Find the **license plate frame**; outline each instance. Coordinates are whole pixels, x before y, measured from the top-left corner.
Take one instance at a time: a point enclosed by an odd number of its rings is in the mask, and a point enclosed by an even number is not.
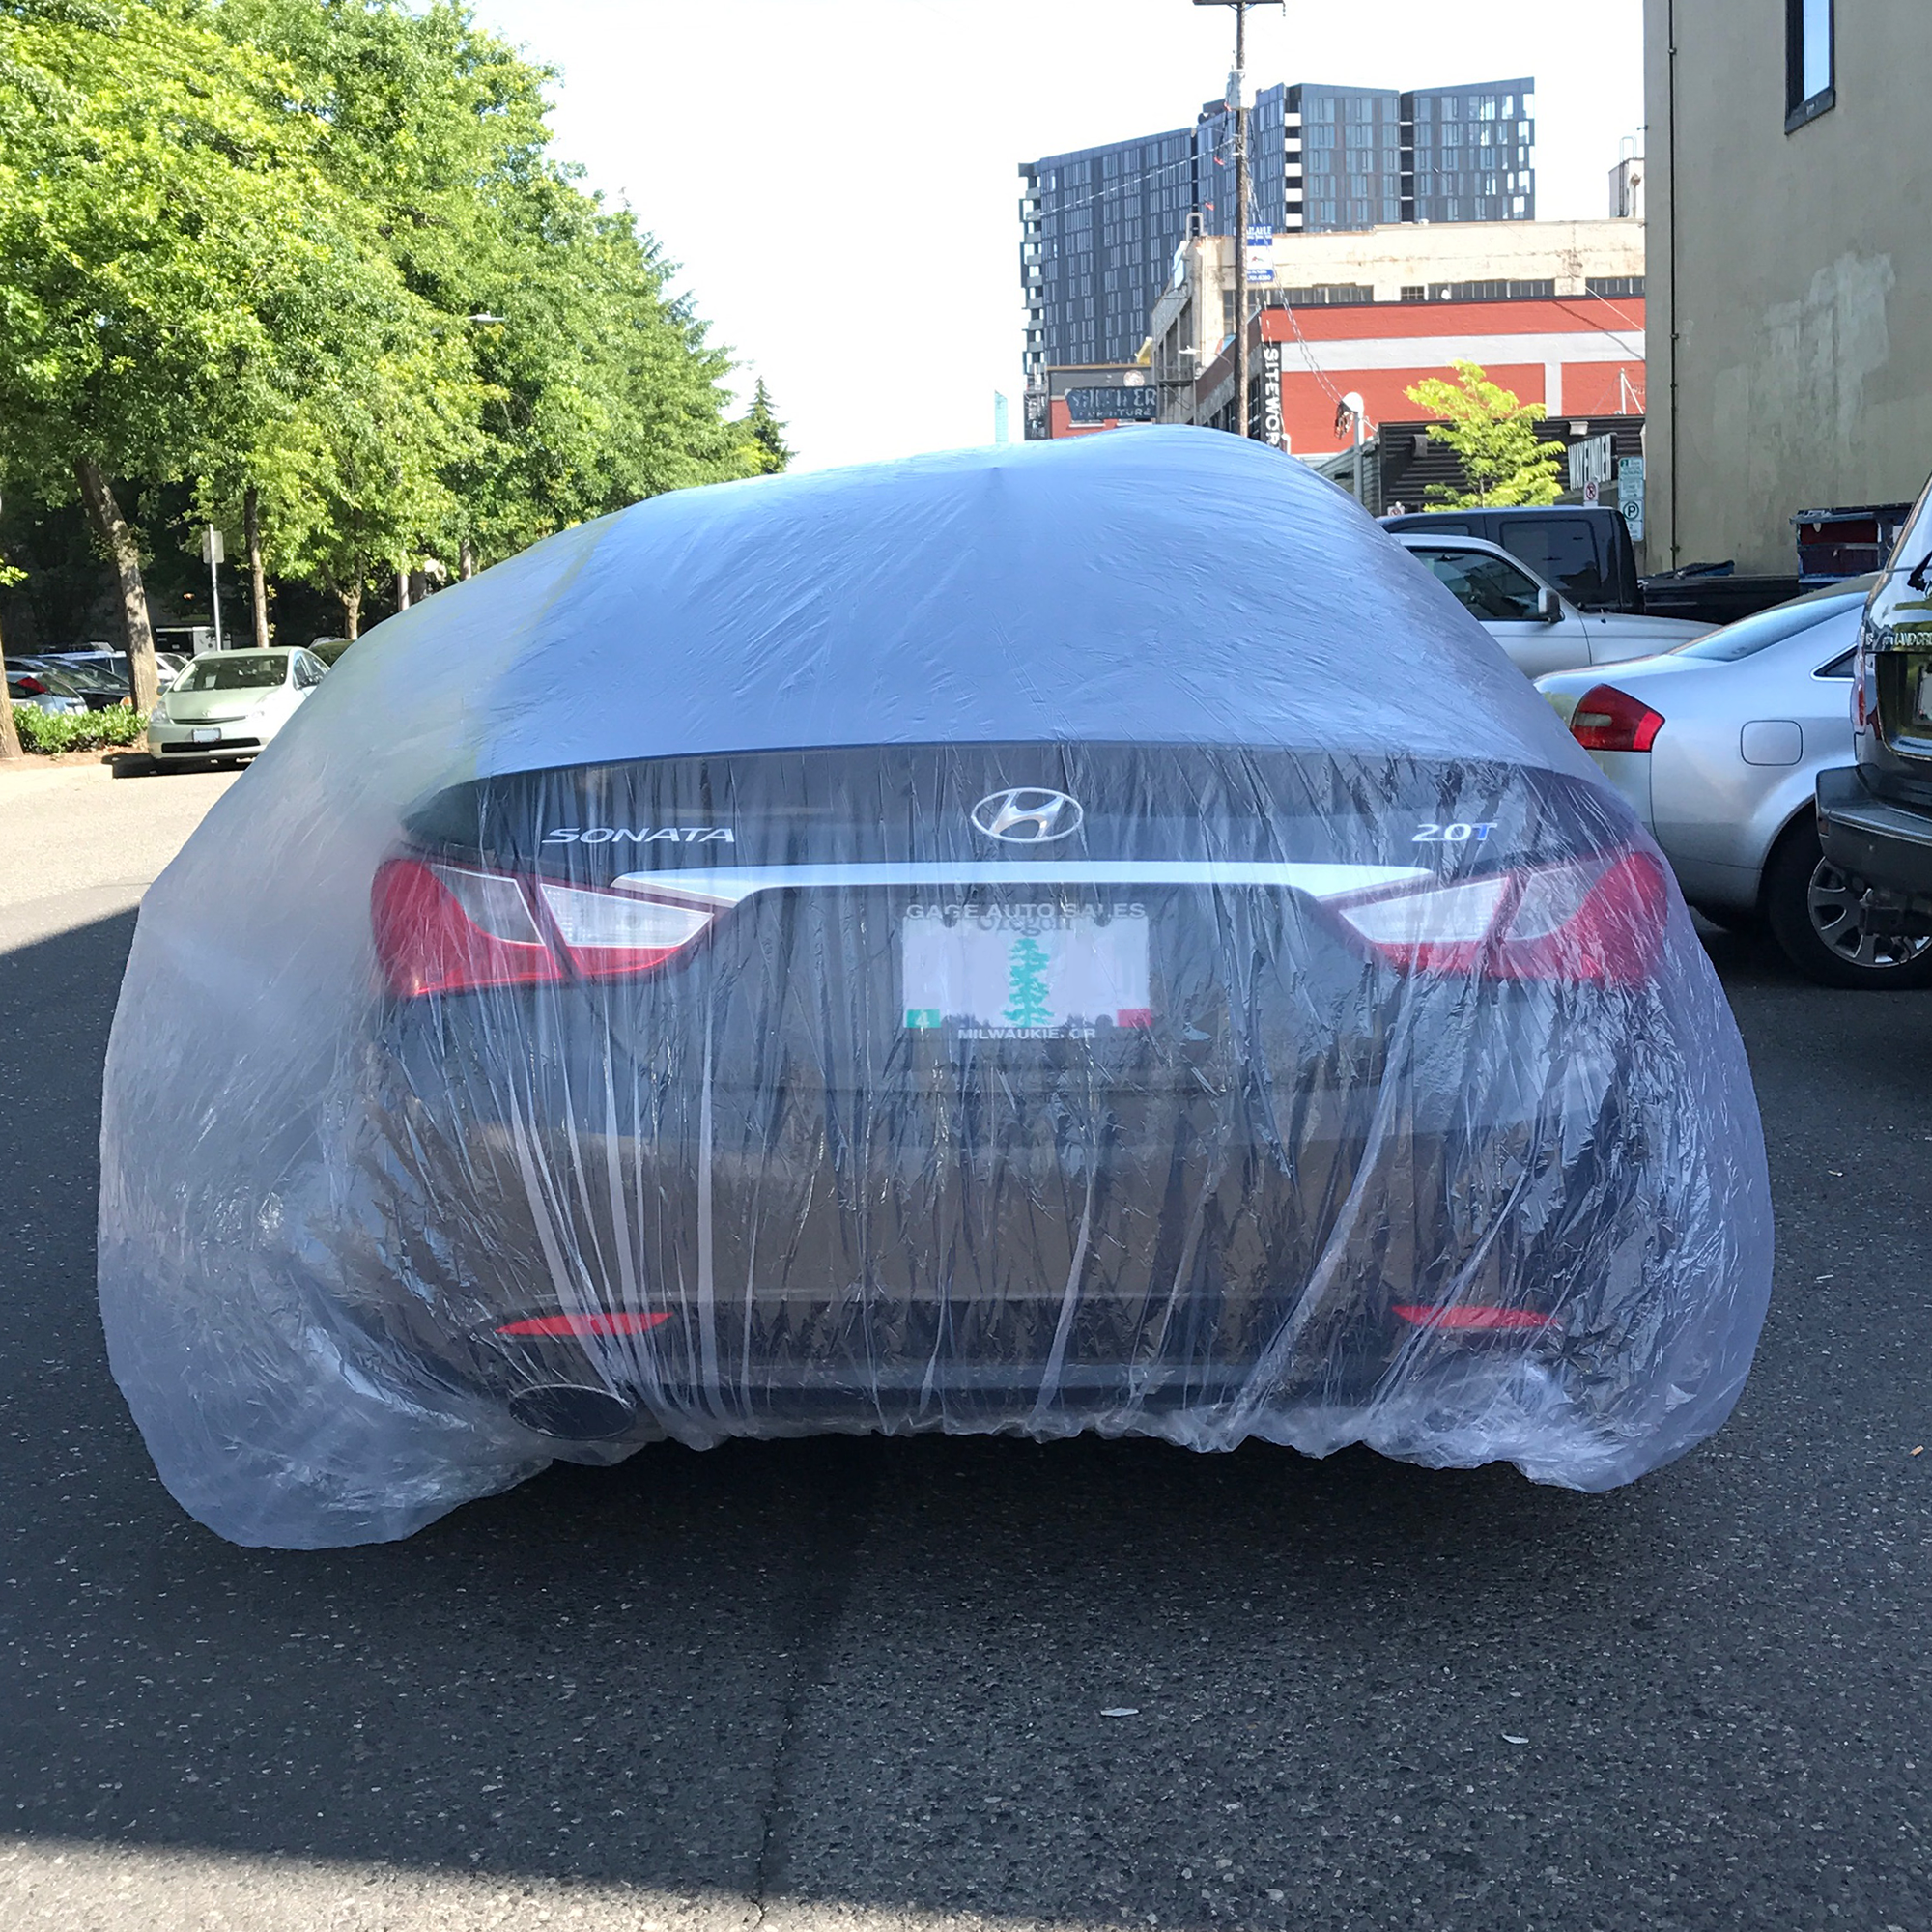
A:
[[[1021,903],[955,904],[914,902],[899,917],[900,1009],[904,1032],[970,1042],[1079,1040],[1143,1036],[1153,1026],[1150,923],[1144,903],[1033,901]]]
[[[197,745],[214,744],[220,742],[222,734],[219,726],[191,726],[191,742]]]

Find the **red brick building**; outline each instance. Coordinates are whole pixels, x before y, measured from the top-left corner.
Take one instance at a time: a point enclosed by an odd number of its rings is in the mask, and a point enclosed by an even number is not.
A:
[[[1579,296],[1482,300],[1433,300],[1263,308],[1250,322],[1251,371],[1250,431],[1301,457],[1320,457],[1347,447],[1350,437],[1337,428],[1337,400],[1353,391],[1364,399],[1370,430],[1382,421],[1413,421],[1419,412],[1405,391],[1430,377],[1453,378],[1452,362],[1471,359],[1524,403],[1542,403],[1551,418],[1640,417],[1645,412],[1644,298]],[[1234,356],[1231,343],[1193,384],[1193,421],[1233,428]]]

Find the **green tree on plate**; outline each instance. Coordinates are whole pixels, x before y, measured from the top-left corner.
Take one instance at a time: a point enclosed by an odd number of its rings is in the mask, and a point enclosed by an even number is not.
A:
[[[1008,1022],[1016,1027],[1037,1027],[1049,1024],[1051,1013],[1044,975],[1051,957],[1033,935],[1025,935],[1015,942],[1009,953],[1009,1005],[1004,1013]]]

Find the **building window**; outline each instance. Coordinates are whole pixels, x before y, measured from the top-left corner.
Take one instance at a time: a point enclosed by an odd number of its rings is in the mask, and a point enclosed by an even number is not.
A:
[[[1646,290],[1645,276],[1640,275],[1615,277],[1587,277],[1585,285],[1587,296],[1607,298],[1644,297]]]
[[[1835,105],[1834,77],[1834,0],[1786,0],[1787,132],[1793,131]]]

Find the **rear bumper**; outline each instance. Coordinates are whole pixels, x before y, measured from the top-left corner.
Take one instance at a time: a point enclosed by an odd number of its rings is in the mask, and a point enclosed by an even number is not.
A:
[[[1820,772],[1816,788],[1818,829],[1823,852],[1831,864],[1878,889],[1927,902],[1923,908],[1911,908],[1922,921],[1932,920],[1932,814],[1880,800],[1869,792],[1857,766]]]
[[[674,1082],[620,1099],[601,1061],[549,1057],[479,1089],[460,1049],[405,1036],[382,1067],[382,1229],[354,1261],[353,1314],[390,1354],[520,1411],[529,1389],[598,1388],[618,1395],[639,1431],[693,1439],[751,1430],[1131,1426],[1135,1417],[1250,1405],[1362,1405],[1392,1376],[1561,1353],[1572,1316],[1607,1296],[1632,1202],[1650,1182],[1645,1140],[1623,1107],[1623,1069],[1578,1027],[1547,1065],[1518,1061],[1483,1074],[1417,1062],[1352,1088],[1303,1086],[1292,1095],[1147,1094],[918,1096],[737,1090]],[[603,1316],[631,1310],[653,1323],[630,1332],[507,1338],[499,1329],[536,1315]],[[1435,1328],[1417,1310],[1450,1302],[1515,1309],[1525,1325],[1490,1330]]]

